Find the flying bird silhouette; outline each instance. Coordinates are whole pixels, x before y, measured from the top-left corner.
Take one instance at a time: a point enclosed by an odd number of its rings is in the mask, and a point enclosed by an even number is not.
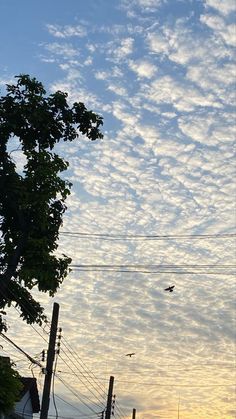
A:
[[[166,291],[173,292],[175,285],[171,286],[168,286],[170,287],[163,289]]]
[[[135,353],[134,353],[129,353],[124,356],[127,356],[131,358],[134,354],[135,356]]]

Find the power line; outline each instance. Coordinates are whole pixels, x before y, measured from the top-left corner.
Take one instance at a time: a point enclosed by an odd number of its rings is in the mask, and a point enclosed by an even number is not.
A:
[[[125,265],[120,265],[119,267],[115,265],[71,265],[71,269],[74,271],[87,272],[109,272],[130,273],[153,274],[165,274],[188,275],[216,275],[231,276],[235,276],[235,273],[218,271],[186,271],[166,270],[162,270],[142,269],[134,264],[132,269],[130,264],[127,269]],[[228,269],[230,268],[225,267]]]
[[[72,268],[77,267],[86,268],[90,267],[95,268],[123,268],[152,269],[159,269],[174,268],[178,269],[185,268],[191,268],[206,269],[214,268],[219,269],[232,268],[236,268],[236,264],[155,264],[157,265],[149,264],[71,264],[70,267]]]
[[[92,384],[90,380],[84,375],[87,374],[93,381],[94,377],[97,381],[98,380],[93,373],[93,377],[91,377],[90,372],[90,371],[87,367],[87,371],[88,369],[89,373],[87,373],[85,369],[82,371],[77,367],[76,366],[76,365],[66,353],[62,348],[62,351],[77,369],[82,375],[92,386],[99,395],[100,396],[103,398],[104,396],[103,391],[101,394],[96,388],[93,383]],[[76,361],[77,365],[78,363],[81,368],[81,362],[77,360],[72,351],[69,349],[68,348],[63,341],[64,340],[63,338],[62,342],[72,356]],[[72,372],[76,375],[78,374],[74,373],[72,369],[70,368]],[[98,386],[99,388],[100,391],[100,386]],[[83,382],[81,379],[79,380]],[[84,362],[83,364],[85,365]],[[85,372],[85,374],[83,373]],[[82,367],[83,369],[83,366]]]
[[[41,368],[43,368],[42,364],[38,361],[33,358],[28,354],[25,351],[12,341],[12,340],[2,333],[0,333],[0,334],[3,338],[14,346],[17,350],[25,355],[30,361],[32,363],[40,367]]]
[[[66,340],[64,336],[62,338],[62,343],[73,357],[78,364],[84,369],[85,374],[87,374],[92,380],[94,379],[99,382],[99,378],[96,377],[94,373],[90,370],[79,356],[77,353],[75,356],[75,351],[74,351]],[[99,393],[103,398],[104,396],[104,392],[103,389],[101,394],[99,391]],[[99,386],[98,386],[100,391],[101,387]]]
[[[46,340],[35,327],[30,323],[29,322],[30,327],[46,342],[47,342],[47,338]],[[23,307],[28,314],[31,314],[29,310],[26,305],[21,302],[23,301],[20,301],[21,306]],[[11,292],[17,304],[17,300],[19,305],[19,299],[17,295],[11,290]],[[17,311],[20,316],[22,316],[22,313],[18,310],[16,306],[13,306],[13,308]],[[25,296],[24,295],[20,297],[24,299],[26,303],[27,305],[28,303],[28,301],[27,301]],[[36,308],[32,307],[36,313],[38,313],[37,312]],[[43,326],[40,326],[45,333],[46,333],[42,327]],[[7,296],[4,293],[2,294],[5,296]],[[47,324],[47,323],[45,320],[44,322]]]
[[[58,419],[58,411],[55,399],[55,375],[57,367],[58,355],[59,355],[58,351],[56,351],[56,355],[54,368],[53,372],[52,383],[52,394],[53,404],[55,409],[56,415],[56,419]]]
[[[80,381],[84,384],[83,380],[82,380],[78,374],[74,373],[73,369],[72,369],[68,363],[60,354],[59,357],[67,366],[77,377],[79,380]],[[101,401],[94,392],[90,389],[89,388],[89,392],[98,400],[99,404],[96,403],[92,401],[93,404],[96,404],[99,408],[103,408],[104,406]],[[91,401],[91,399],[87,396],[83,394],[83,398],[84,396],[90,403]],[[94,388],[93,384],[82,374],[84,373],[81,373],[89,383]],[[69,361],[71,359],[66,355],[65,350],[64,352],[61,348],[61,352],[62,352],[68,357]],[[55,376],[59,377],[58,375]],[[72,363],[74,366],[73,362]],[[96,388],[95,389],[97,392]]]
[[[118,411],[121,415],[126,416],[125,412],[124,414],[123,407],[122,409],[117,401],[117,396],[115,399],[115,409],[116,407]]]
[[[200,385],[196,384],[197,385],[189,384],[180,384],[176,383],[176,382],[171,384],[155,383],[136,382],[132,381],[121,380],[117,379],[116,381],[117,383],[132,384],[140,386],[145,386],[168,387],[180,387],[199,388],[218,387],[235,387],[236,385],[235,383],[231,384],[209,384],[203,385],[205,384]]]
[[[56,418],[58,417],[60,419],[87,419],[98,418],[98,414],[87,415],[82,413],[82,415],[70,417],[71,416],[62,416],[60,415],[58,416],[50,414],[47,416],[50,418]],[[32,418],[32,414],[26,413],[24,413],[24,417],[26,416]],[[15,413],[22,415],[22,412],[20,411],[15,410]],[[34,413],[34,417],[37,415],[37,418],[39,418],[38,414],[37,414]]]
[[[202,367],[198,367],[198,366],[194,367],[190,367],[184,366],[181,368],[182,367],[178,367],[174,369],[174,372],[189,371],[193,371],[193,372],[197,371],[201,371],[203,369],[205,370],[206,367],[211,367],[211,365],[214,369],[216,365],[219,365],[218,369],[230,369],[233,374],[235,368],[236,370],[236,366],[233,362],[231,366],[223,366],[220,364],[214,364],[210,365],[206,364],[199,364],[203,366]],[[132,370],[132,375],[137,374],[139,375],[145,373],[143,372],[149,373],[154,372],[159,374],[164,372],[164,374],[171,372],[176,365],[172,364],[174,365],[167,365],[162,369],[148,369],[150,370],[145,369],[138,371]],[[76,375],[76,373],[72,373],[68,371],[58,371],[62,374],[71,375]],[[116,368],[116,373],[122,372],[123,373],[125,371],[121,370],[117,370]],[[100,381],[108,381],[104,378],[100,378]],[[168,371],[167,367],[171,367],[171,371]]]
[[[1,333],[0,334],[1,336],[11,343],[27,357],[31,362],[43,368],[42,364],[31,357],[24,351],[13,342],[6,336]],[[41,338],[47,342],[45,338],[30,324],[30,325],[33,329],[33,330],[37,332]],[[61,378],[56,375],[57,378],[61,381],[63,381]],[[18,313],[19,313],[19,310],[15,307],[14,307]],[[87,407],[88,405],[80,399]],[[70,368],[67,362],[66,365]],[[85,396],[83,396],[87,398],[89,397]],[[26,309],[25,305],[24,308]],[[75,393],[72,394],[76,395]],[[79,397],[78,394],[77,397]],[[100,404],[99,407],[101,407]],[[87,381],[89,381],[88,379]],[[89,401],[91,401],[90,399]],[[60,357],[61,359],[61,356]],[[94,402],[93,403],[94,405]]]
[[[188,239],[193,240],[202,239],[206,240],[207,239],[221,239],[232,238],[236,237],[236,233],[222,234],[195,234],[189,235],[185,234],[167,235],[153,235],[131,234],[118,234],[96,233],[64,231],[60,232],[61,235],[72,237],[89,238],[99,239],[112,240],[131,240],[135,239],[140,240],[161,240]]]
[[[55,373],[56,378],[63,383],[63,384],[71,393],[75,395],[75,397],[79,399],[82,404],[84,404],[87,408],[93,412],[93,413],[98,414],[98,412],[97,412],[81,398],[72,387],[60,377],[56,374]],[[94,404],[93,401],[92,404]]]
[[[57,398],[66,404],[75,409],[81,413],[84,414],[79,408],[73,405],[69,402],[65,400],[65,399],[60,396],[59,397],[56,393],[55,396]]]

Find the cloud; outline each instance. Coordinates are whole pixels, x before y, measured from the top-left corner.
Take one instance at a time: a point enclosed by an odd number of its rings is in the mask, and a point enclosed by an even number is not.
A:
[[[60,25],[47,24],[46,26],[50,34],[55,37],[65,39],[63,38],[79,37],[81,38],[86,36],[87,34],[87,30],[84,26],[80,25],[73,26],[71,25],[60,26]]]
[[[143,78],[148,78],[148,79],[152,78],[155,74],[157,70],[156,66],[154,65],[150,62],[146,60],[142,60],[136,61],[130,60],[129,62],[129,66],[131,70],[132,70],[136,73],[138,77]]]
[[[133,50],[133,45],[134,41],[133,38],[128,37],[121,40],[120,44],[118,46],[115,50],[114,53],[115,57],[119,58],[123,58],[131,54]]]
[[[15,80],[14,77],[10,76],[6,77],[2,76],[1,78],[0,76],[0,85],[5,87],[8,84],[14,84]]]
[[[125,88],[124,87],[112,84],[111,83],[108,87],[108,91],[109,90],[120,96],[125,97],[127,94],[127,92]]]
[[[45,49],[51,53],[57,55],[65,57],[70,59],[71,58],[78,56],[79,54],[78,50],[71,44],[65,43],[59,43],[53,42],[55,43],[49,43],[45,45]]]
[[[81,137],[75,142],[61,145],[61,150],[70,164],[70,170],[63,175],[73,181],[73,190],[67,202],[68,210],[65,214],[63,229],[68,231],[111,234],[168,235],[219,234],[235,231],[234,202],[234,163],[233,142],[235,134],[234,101],[234,68],[231,19],[229,3],[223,2],[223,12],[219,12],[220,2],[199,2],[199,9],[187,16],[180,16],[189,2],[175,3],[176,10],[171,2],[137,1],[123,3],[129,16],[113,8],[114,16],[125,19],[118,26],[115,18],[106,26],[86,25],[86,43],[80,34],[74,35],[80,25],[74,27],[53,25],[49,29],[58,42],[44,45],[59,73],[51,84],[51,90],[68,91],[70,102],[81,101],[104,116],[104,140],[92,143]],[[231,389],[225,385],[233,383],[230,367],[233,363],[233,316],[234,277],[226,274],[232,272],[231,268],[219,268],[219,265],[231,265],[234,257],[234,240],[230,238],[192,239],[166,239],[132,238],[116,239],[60,235],[59,252],[71,255],[74,265],[93,264],[135,265],[140,267],[139,272],[95,271],[82,271],[74,268],[56,296],[61,306],[61,321],[65,335],[81,357],[98,376],[104,379],[108,373],[115,373],[116,393],[120,395],[122,403],[127,403],[123,395],[128,386],[133,399],[127,402],[140,406],[140,416],[150,419],[168,414],[171,418],[176,411],[181,385],[184,395],[183,406],[190,415],[207,418],[226,415],[230,405]],[[25,349],[33,340],[19,331],[15,320],[10,331],[14,337],[22,333]],[[168,265],[164,273],[157,268],[148,273],[143,265]],[[168,284],[176,284],[174,295],[163,292]],[[124,355],[128,350],[136,352],[137,356],[129,361]],[[40,296],[50,316],[51,307],[44,295]],[[201,275],[193,272],[200,265],[204,265]],[[35,353],[43,342],[33,342]],[[74,379],[76,389],[81,390],[80,382]],[[61,361],[60,369],[66,371],[66,365]],[[222,383],[222,387],[214,387],[215,383]],[[64,387],[59,387],[62,396]]]
[[[128,17],[136,18],[139,16],[137,12],[138,11],[142,13],[152,13],[156,12],[161,5],[165,3],[165,0],[121,0],[121,8],[125,10],[127,13]]]
[[[146,38],[149,45],[151,51],[155,53],[162,53],[167,54],[169,49],[169,45],[168,41],[163,34],[157,33],[149,33]]]
[[[222,106],[219,100],[217,101],[214,96],[210,93],[206,94],[195,88],[195,86],[187,83],[178,81],[173,78],[169,76],[160,77],[151,83],[150,86],[144,85],[142,88],[142,96],[145,96],[145,98],[157,104],[167,103],[172,105],[174,109],[180,112],[190,112],[199,107],[206,107],[221,108]]]
[[[224,15],[224,16],[236,11],[236,5],[234,0],[205,0],[205,4],[206,8],[212,8],[214,9],[221,14]]]
[[[236,42],[236,27],[235,23],[230,24],[226,24],[225,20],[219,16],[207,14],[208,15],[202,15],[200,19],[202,23],[206,24],[206,25],[214,31],[216,35],[221,36],[224,41],[227,44],[231,46],[235,46]]]

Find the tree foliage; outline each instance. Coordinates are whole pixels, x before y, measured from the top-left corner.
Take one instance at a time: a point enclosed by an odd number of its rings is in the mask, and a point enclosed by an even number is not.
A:
[[[23,319],[30,323],[43,321],[43,309],[37,301],[31,296],[31,289],[36,286],[40,291],[47,292],[52,297],[68,273],[71,260],[66,256],[59,257],[55,255],[58,244],[59,229],[62,224],[62,218],[66,208],[65,201],[70,192],[71,184],[59,176],[61,172],[67,169],[68,163],[54,151],[54,147],[60,141],[75,141],[80,135],[88,137],[92,141],[102,137],[100,130],[102,123],[102,118],[92,111],[88,111],[83,103],[75,103],[70,107],[67,101],[67,94],[60,91],[47,96],[42,84],[35,79],[25,75],[19,75],[16,84],[8,85],[6,95],[0,98],[0,226],[2,234],[0,245],[0,310],[14,302],[21,312]],[[17,140],[19,143],[25,162],[22,173],[17,169],[10,146]],[[6,325],[0,313],[0,330],[6,329]]]
[[[0,357],[0,372],[1,370],[0,379],[0,413],[6,414],[13,410],[15,404],[18,400],[20,395],[20,391],[22,390],[23,386],[20,380],[20,377],[17,371],[13,368],[13,364],[9,362],[7,358]]]

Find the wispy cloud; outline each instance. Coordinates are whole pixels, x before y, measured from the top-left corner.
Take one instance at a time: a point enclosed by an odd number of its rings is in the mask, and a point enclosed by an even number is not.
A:
[[[130,60],[129,65],[130,68],[136,73],[138,77],[143,78],[148,78],[148,79],[153,77],[157,70],[156,66],[152,63],[150,61],[144,60],[134,61]]]
[[[206,8],[211,8],[215,10],[221,14],[225,16],[228,15],[228,14],[236,11],[236,5],[234,0],[205,0],[205,4]]]
[[[52,42],[54,43],[49,43],[45,45],[45,49],[49,51],[51,53],[57,55],[62,56],[68,59],[75,57],[79,55],[79,52],[72,44],[66,43],[61,44],[63,43]]]
[[[104,140],[92,143],[81,137],[75,143],[61,144],[61,151],[70,164],[67,175],[73,183],[73,191],[67,202],[68,210],[65,215],[63,229],[72,232],[136,235],[173,235],[173,239],[128,238],[116,239],[61,235],[59,251],[71,255],[74,265],[123,265],[123,271],[81,271],[75,268],[56,296],[61,305],[61,320],[65,334],[99,377],[114,373],[117,382],[116,393],[122,395],[122,403],[139,408],[142,419],[157,419],[165,414],[174,417],[181,390],[181,406],[187,415],[206,419],[231,416],[233,369],[234,291],[235,283],[233,275],[229,275],[235,255],[234,239],[230,238],[180,238],[176,235],[221,234],[235,231],[234,141],[235,135],[235,77],[233,12],[235,2],[210,0],[196,2],[147,0],[119,1],[105,9],[106,1],[101,0],[98,5],[105,14],[97,18],[88,11],[85,20],[69,25],[57,25],[52,22],[47,27],[50,38],[40,47],[44,49],[44,66],[53,66],[55,73],[49,89],[67,91],[71,102],[80,101],[104,116]],[[163,291],[168,284],[176,284],[175,292],[171,295]],[[125,272],[127,264],[141,267],[135,272]],[[137,355],[129,361],[124,354],[133,350]],[[164,273],[160,268],[150,269],[154,265],[168,265]],[[41,297],[49,313],[51,308],[45,297]],[[31,343],[22,334],[26,347]],[[123,396],[128,385],[130,396]],[[17,333],[15,323],[11,333]],[[110,11],[109,20],[103,17]],[[198,274],[199,265],[205,266]],[[220,271],[219,265],[226,265]]]
[[[74,26],[72,25],[67,25],[63,26],[51,24],[47,24],[47,28],[49,33],[53,36],[57,38],[63,38],[61,39],[75,37],[79,37],[84,38],[87,34],[87,30],[85,26],[79,25]]]

